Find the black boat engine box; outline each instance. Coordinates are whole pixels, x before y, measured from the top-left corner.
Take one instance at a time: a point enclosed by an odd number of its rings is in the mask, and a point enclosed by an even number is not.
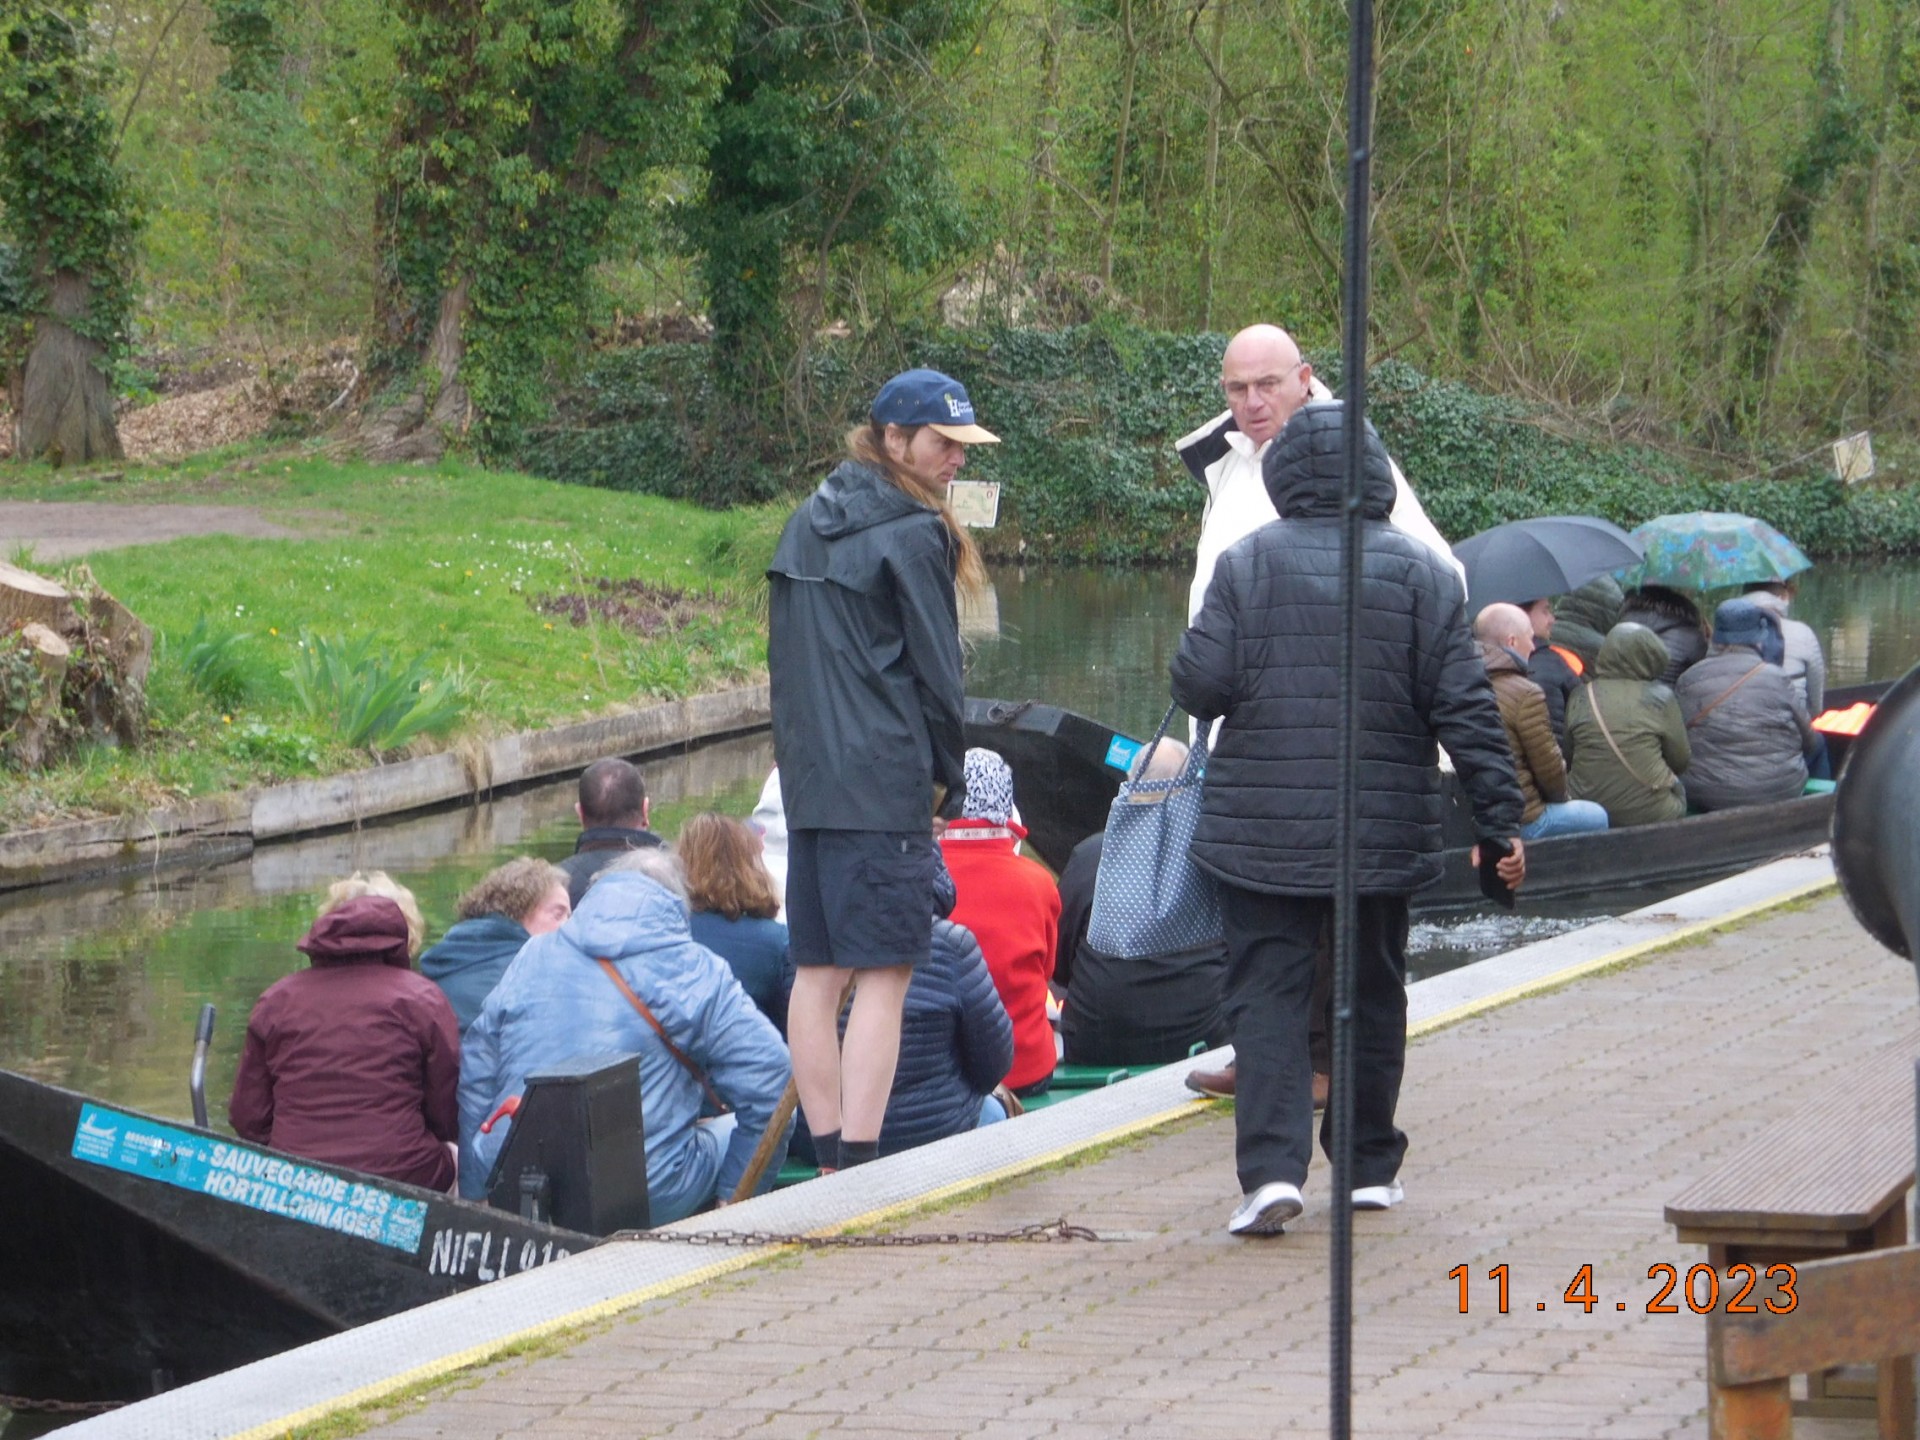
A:
[[[528,1076],[520,1105],[488,1180],[487,1199],[493,1207],[519,1213],[522,1217],[599,1236],[624,1228],[646,1228],[650,1220],[637,1057],[582,1057]]]

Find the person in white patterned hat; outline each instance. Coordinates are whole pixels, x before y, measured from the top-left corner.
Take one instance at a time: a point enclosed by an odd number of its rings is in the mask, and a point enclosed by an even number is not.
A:
[[[1014,817],[1013,776],[1004,758],[989,749],[969,748],[964,757],[966,796],[961,817],[949,823],[941,839],[942,853],[957,888],[957,901],[949,919],[974,933],[1014,1029],[1014,1060],[1004,1081],[1017,1096],[1038,1094],[1050,1085],[1058,1054],[1047,1012],[1048,986],[1053,972],[1061,898],[1046,868],[1015,852],[1026,831]]]

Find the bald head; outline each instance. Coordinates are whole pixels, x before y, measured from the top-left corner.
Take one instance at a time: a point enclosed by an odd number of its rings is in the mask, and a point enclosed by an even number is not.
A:
[[[1481,643],[1503,646],[1525,657],[1533,651],[1533,624],[1526,611],[1512,604],[1496,603],[1483,608],[1474,622],[1474,635]]]
[[[1237,427],[1259,446],[1273,438],[1308,398],[1312,370],[1303,361],[1294,339],[1283,330],[1271,324],[1256,324],[1240,331],[1230,339],[1222,363],[1222,385]]]

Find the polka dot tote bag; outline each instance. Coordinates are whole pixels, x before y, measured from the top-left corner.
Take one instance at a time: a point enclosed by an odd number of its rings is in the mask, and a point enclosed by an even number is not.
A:
[[[1168,780],[1128,779],[1113,801],[1105,833],[1087,939],[1091,947],[1116,958],[1136,958],[1180,952],[1220,943],[1223,934],[1216,880],[1193,861],[1190,849],[1200,815],[1202,780],[1207,754],[1204,725],[1180,775]],[[1142,774],[1178,709],[1171,706],[1133,773]]]

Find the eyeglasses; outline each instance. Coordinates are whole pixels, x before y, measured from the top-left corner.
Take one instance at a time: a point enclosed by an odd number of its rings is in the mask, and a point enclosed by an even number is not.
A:
[[[1251,381],[1223,381],[1223,388],[1230,401],[1238,402],[1246,399],[1250,392],[1256,392],[1264,399],[1271,400],[1281,393],[1294,376],[1268,375],[1259,377]]]

